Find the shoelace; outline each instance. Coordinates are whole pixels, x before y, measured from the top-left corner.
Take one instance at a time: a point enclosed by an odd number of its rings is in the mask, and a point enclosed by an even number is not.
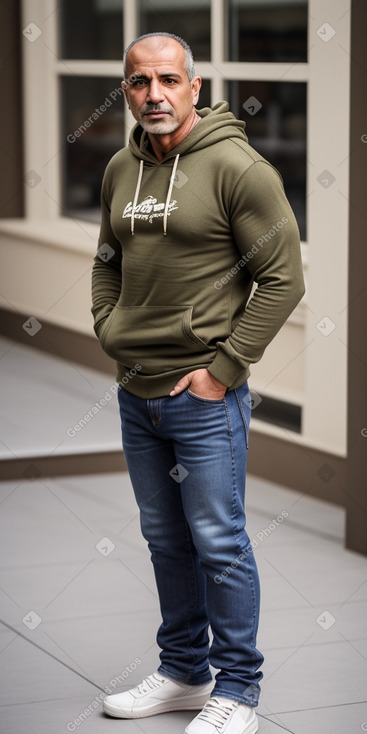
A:
[[[215,726],[223,726],[227,721],[229,717],[238,706],[237,701],[229,702],[220,701],[214,697],[208,700],[203,709],[198,715],[196,719],[205,721]]]
[[[138,685],[137,688],[139,695],[141,695],[153,690],[163,685],[165,679],[158,678],[155,674],[151,674]]]

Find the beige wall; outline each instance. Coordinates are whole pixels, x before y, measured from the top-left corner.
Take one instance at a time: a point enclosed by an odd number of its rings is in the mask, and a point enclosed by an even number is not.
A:
[[[52,324],[85,334],[93,335],[92,318],[90,311],[91,301],[90,286],[91,272],[99,228],[84,222],[82,230],[78,224],[70,220],[65,219],[56,223],[33,222],[31,229],[28,220],[19,221],[3,220],[0,224],[0,248],[2,267],[0,273],[0,305],[21,313],[35,316],[39,321]]]

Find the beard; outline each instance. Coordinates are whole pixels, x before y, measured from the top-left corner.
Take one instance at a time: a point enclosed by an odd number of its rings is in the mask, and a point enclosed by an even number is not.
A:
[[[139,123],[146,132],[151,134],[162,135],[169,134],[175,131],[179,127],[179,123],[176,118],[174,109],[171,107],[162,107],[159,105],[144,105],[139,112]],[[171,116],[164,120],[160,119],[155,120],[153,119],[145,119],[144,115],[152,111],[156,112],[160,111],[166,113]]]
[[[151,134],[162,135],[173,133],[180,125],[174,120],[166,120],[168,121],[157,120],[156,122],[152,121],[144,121],[144,120],[139,123],[146,132]]]

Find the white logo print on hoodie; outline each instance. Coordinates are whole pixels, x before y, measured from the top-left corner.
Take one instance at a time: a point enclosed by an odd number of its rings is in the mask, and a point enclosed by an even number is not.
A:
[[[147,220],[151,225],[154,218],[159,218],[164,216],[165,208],[165,203],[158,203],[158,199],[150,195],[146,197],[143,201],[135,206],[134,213],[134,218],[137,219]],[[133,203],[131,200],[126,206],[123,213],[122,218],[131,218],[133,207]],[[168,217],[174,210],[178,209],[177,200],[173,200],[169,202],[167,211]]]

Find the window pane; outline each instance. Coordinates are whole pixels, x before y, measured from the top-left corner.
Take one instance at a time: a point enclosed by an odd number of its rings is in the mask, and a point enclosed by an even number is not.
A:
[[[261,62],[307,62],[307,34],[308,4],[307,0],[228,0],[228,60],[232,61]]]
[[[122,0],[64,0],[60,4],[60,58],[77,59],[121,59],[123,54],[123,31]]]
[[[78,77],[73,76],[61,78],[62,106],[62,119],[63,201],[62,212],[66,215],[98,221],[100,209],[100,189],[104,170],[111,156],[124,145],[124,105],[120,79],[112,78]]]
[[[228,98],[232,112],[239,118],[246,121],[246,130],[250,144],[273,165],[278,169],[283,178],[286,192],[297,219],[302,240],[306,240],[306,103],[307,87],[306,83],[284,82],[264,82],[230,81],[228,85]]]
[[[172,33],[181,37],[189,44],[192,49],[194,57],[197,61],[210,60],[210,0],[185,0],[185,2],[172,2],[172,0],[140,0],[140,34],[163,31]]]

